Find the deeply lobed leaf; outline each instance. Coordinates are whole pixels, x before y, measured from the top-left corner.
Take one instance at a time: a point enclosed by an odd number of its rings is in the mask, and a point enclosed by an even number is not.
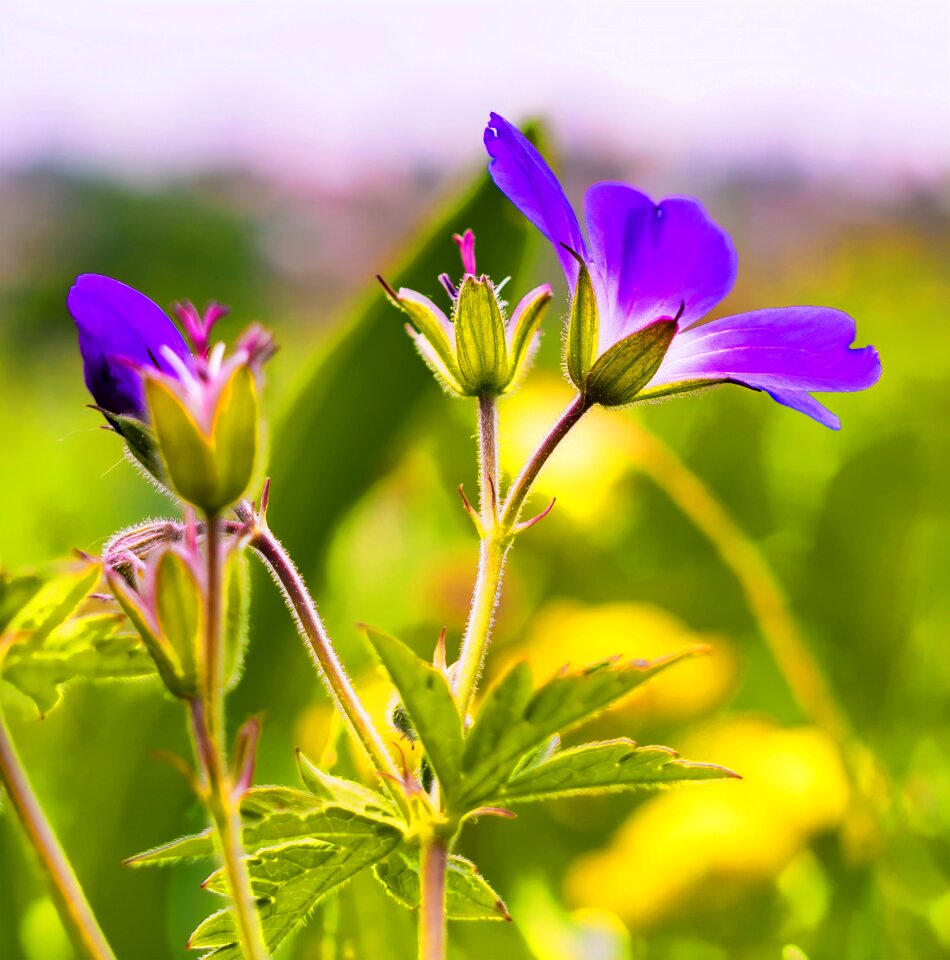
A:
[[[555,734],[562,734],[596,715],[669,666],[706,649],[698,647],[652,661],[630,661],[608,660],[580,671],[564,673],[553,678],[532,693],[529,669],[523,663],[516,666],[487,696],[468,738],[463,761],[463,786],[460,792],[460,802],[468,809],[486,801],[508,779],[524,756]]]

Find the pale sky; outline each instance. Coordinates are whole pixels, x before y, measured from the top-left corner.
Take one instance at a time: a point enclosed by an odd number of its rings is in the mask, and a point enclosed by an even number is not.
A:
[[[516,120],[533,114],[546,116],[562,144],[589,138],[641,156],[723,164],[781,158],[821,171],[912,179],[950,170],[950,0],[888,2],[837,0],[546,0],[324,2],[169,0],[0,0],[0,171],[45,158],[121,173],[151,175],[229,163],[332,182],[420,162],[454,164],[480,158],[480,135],[490,109]]]

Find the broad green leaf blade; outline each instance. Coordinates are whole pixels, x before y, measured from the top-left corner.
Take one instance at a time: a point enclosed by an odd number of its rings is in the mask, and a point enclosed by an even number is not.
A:
[[[672,749],[661,746],[638,747],[634,740],[622,739],[591,743],[565,750],[521,772],[517,772],[492,795],[492,803],[505,804],[611,791],[631,791],[639,789],[651,789],[692,781],[737,778],[737,774],[721,766],[684,760]]]
[[[401,832],[394,830],[390,833],[364,837],[343,846],[311,840],[285,844],[260,850],[247,858],[252,889],[257,899],[264,938],[268,949],[273,950],[292,932],[306,921],[314,907],[329,893],[344,884],[356,874],[390,855],[402,841]],[[206,919],[195,931],[188,942],[192,949],[227,948],[237,943],[233,919],[228,913],[219,912]],[[206,883],[206,888],[219,893],[228,892],[222,871],[216,871]],[[226,949],[219,956],[241,956]]]
[[[482,877],[472,862],[460,856],[452,855],[449,860],[446,882],[446,912],[449,919],[460,920],[511,920],[504,902]],[[375,866],[373,872],[376,877],[395,900],[408,909],[416,909],[420,906],[421,886],[419,872],[419,849],[402,847],[389,857]]]
[[[598,309],[594,288],[588,267],[575,251],[570,251],[579,263],[578,279],[571,307],[568,330],[565,346],[565,356],[568,373],[573,383],[581,390],[585,391],[585,383],[598,349],[599,324]]]
[[[447,796],[451,796],[457,788],[460,774],[463,748],[462,727],[455,701],[444,674],[418,657],[400,641],[373,628],[365,627],[368,637],[390,676],[411,719],[428,758]]]
[[[337,777],[321,770],[298,749],[297,756],[300,773],[306,787],[317,799],[328,802],[334,802],[351,809],[377,815],[396,816],[397,812],[388,796],[366,787],[356,782]]]
[[[274,495],[267,519],[305,576],[319,579],[330,542],[351,508],[404,451],[406,433],[417,420],[421,407],[438,398],[439,390],[405,332],[400,318],[375,281],[369,281],[361,295],[340,318],[332,336],[317,343],[274,428],[272,447],[281,454],[270,464]],[[450,236],[470,226],[478,237],[490,238],[479,251],[479,270],[497,278],[512,275],[512,285],[520,290],[529,272],[525,268],[529,246],[532,253],[541,248],[533,227],[515,210],[480,165],[469,183],[445,198],[421,229],[398,248],[399,261],[368,268],[367,277],[379,269],[394,286],[436,293],[438,274],[456,269],[459,257]],[[276,591],[262,589],[255,597],[255,630],[276,641],[250,647],[248,667],[260,688],[281,691],[268,705],[274,725],[289,724],[313,697],[312,674],[300,668],[300,655],[283,601]],[[533,139],[537,131],[526,128],[524,133]],[[333,470],[321,469],[331,457]]]
[[[124,619],[121,614],[107,613],[74,618],[54,628],[37,648],[30,639],[23,643],[13,643],[2,663],[2,677],[34,701],[41,714],[48,713],[61,699],[60,686],[75,679],[100,680],[145,677],[155,673],[154,665],[144,646],[136,636],[120,630]]]
[[[490,701],[477,719],[471,733],[466,753],[464,778],[461,801],[468,809],[486,801],[511,774],[524,756],[556,733],[563,734],[596,715],[669,666],[706,649],[698,646],[652,661],[630,661],[608,660],[579,671],[558,675],[539,688],[530,699],[525,699],[523,678],[512,680],[506,677],[499,686],[501,695]]]
[[[655,375],[672,342],[678,324],[672,320],[659,320],[612,345],[596,361],[588,374],[584,392],[593,402],[608,406],[621,406],[631,403]]]
[[[49,634],[75,612],[97,583],[101,572],[98,565],[85,565],[80,568],[55,577],[41,586],[33,595],[11,618],[4,633],[7,638],[19,633],[32,648],[38,647]]]

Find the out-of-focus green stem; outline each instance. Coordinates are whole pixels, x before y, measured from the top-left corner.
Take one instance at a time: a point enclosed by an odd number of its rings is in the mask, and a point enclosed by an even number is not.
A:
[[[93,960],[116,960],[109,946],[67,858],[55,835],[33,790],[16,750],[3,716],[0,711],[0,780],[46,875],[51,895],[62,922],[79,956]]]
[[[782,589],[760,551],[701,480],[657,437],[638,423],[635,427],[643,452],[637,467],[652,479],[663,492],[669,496],[707,538],[736,578],[766,642],[796,701],[803,712],[812,722],[826,730],[842,747],[849,749],[853,744],[851,725],[838,705],[821,669],[809,649],[790,612]]]

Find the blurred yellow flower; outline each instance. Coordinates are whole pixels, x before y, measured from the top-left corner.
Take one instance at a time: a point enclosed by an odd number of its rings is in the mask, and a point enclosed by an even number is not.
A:
[[[700,644],[710,645],[709,655],[688,660],[646,684],[620,705],[619,710],[628,716],[647,716],[666,721],[682,721],[705,715],[720,705],[732,693],[738,674],[737,656],[732,646],[720,635],[695,633],[684,623],[663,609],[645,603],[616,603],[591,606],[567,600],[548,603],[534,618],[526,642],[500,660],[499,667],[507,667],[517,660],[527,659],[539,683],[567,664],[578,667],[612,656],[652,659]]]
[[[721,722],[682,746],[685,756],[712,757],[743,775],[743,782],[713,783],[661,793],[637,809],[604,850],[580,859],[567,877],[569,899],[578,906],[594,906],[614,911],[634,927],[644,927],[671,914],[712,884],[776,878],[815,834],[840,825],[849,802],[849,789],[841,758],[833,742],[817,727],[780,728],[767,719],[744,717]]]

